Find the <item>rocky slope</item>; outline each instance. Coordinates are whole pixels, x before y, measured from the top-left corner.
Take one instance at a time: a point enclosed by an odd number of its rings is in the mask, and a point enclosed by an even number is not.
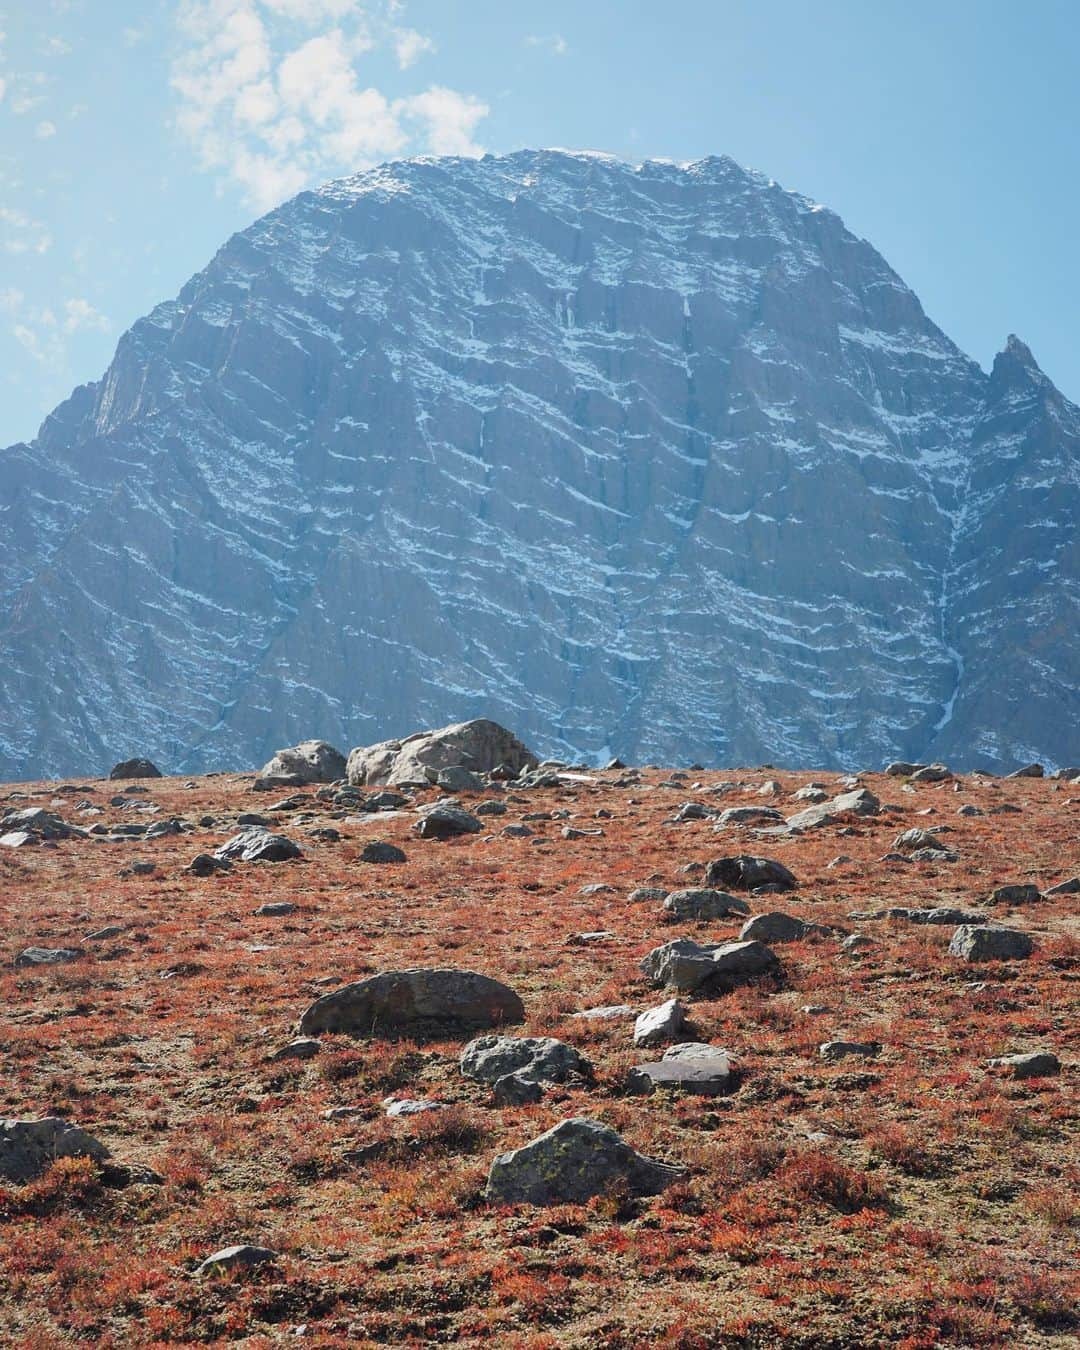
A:
[[[345,747],[481,714],[510,724],[541,751],[573,757],[849,765],[897,756],[1003,768],[1036,757],[1054,764],[1080,761],[1080,625],[1077,620],[1080,417],[1013,338],[988,377],[944,336],[883,259],[830,212],[721,157],[680,167],[558,152],[525,152],[475,161],[428,159],[397,163],[302,194],[230,240],[204,272],[125,335],[102,382],[81,388],[47,419],[36,441],[0,452],[0,777],[86,772],[132,752],[181,770],[261,763],[277,745],[317,734]]]

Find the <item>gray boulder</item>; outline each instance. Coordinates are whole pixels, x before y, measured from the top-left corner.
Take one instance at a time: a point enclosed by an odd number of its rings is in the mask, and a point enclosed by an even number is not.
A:
[[[109,1150],[90,1134],[59,1117],[47,1117],[37,1120],[0,1119],[0,1176],[11,1182],[23,1184],[41,1176],[56,1159],[63,1157],[88,1157],[101,1162],[110,1156]]]
[[[24,832],[37,839],[58,840],[86,836],[86,830],[68,824],[58,815],[40,808],[28,808],[5,813],[0,820],[0,827],[9,832]]]
[[[213,855],[218,861],[279,862],[301,857],[302,853],[298,845],[286,836],[273,833],[261,827],[250,827],[240,832],[218,848]]]
[[[629,1070],[626,1081],[627,1090],[635,1093],[650,1094],[659,1089],[664,1089],[704,1096],[718,1096],[730,1092],[734,1084],[730,1061],[726,1053],[713,1047],[703,1047],[712,1053],[665,1058],[660,1061],[635,1066]]]
[[[927,848],[939,850],[944,847],[936,833],[924,828],[914,827],[899,834],[894,841],[893,848],[900,850],[910,850]]]
[[[512,1106],[536,1104],[543,1098],[543,1091],[540,1081],[532,1079],[519,1072],[510,1072],[495,1080],[492,1089],[493,1101],[498,1106]]]
[[[762,943],[754,941],[719,944],[699,944],[689,938],[681,938],[654,949],[641,961],[641,970],[658,986],[668,986],[680,992],[719,992],[746,981],[775,971],[780,964],[773,952]]]
[[[740,940],[745,941],[755,940],[763,942],[787,942],[801,940],[813,926],[798,918],[778,911],[774,911],[753,916],[743,926],[739,934]]]
[[[114,764],[108,775],[110,780],[128,780],[162,778],[161,771],[147,758],[134,758]]]
[[[364,845],[358,860],[365,863],[382,865],[403,863],[407,860],[404,851],[394,845],[384,841],[370,841]]]
[[[421,838],[441,840],[468,834],[479,833],[483,822],[456,804],[448,803],[437,804],[423,808],[420,818],[412,828]]]
[[[14,964],[18,968],[62,964],[77,960],[85,954],[81,948],[48,948],[32,946],[23,950],[16,958]]]
[[[657,1007],[642,1012],[636,1019],[634,1030],[634,1045],[641,1047],[652,1046],[676,1039],[685,1024],[687,1010],[683,1004],[673,997]]]
[[[1033,942],[1028,934],[1017,930],[986,925],[960,925],[954,934],[949,944],[949,953],[968,962],[1021,959],[1029,957],[1033,950]]]
[[[473,1039],[461,1051],[459,1065],[462,1075],[474,1080],[493,1083],[511,1073],[533,1081],[563,1082],[573,1075],[590,1080],[594,1074],[591,1063],[573,1047],[557,1039],[549,1037],[517,1037],[489,1035]]]
[[[715,859],[708,864],[704,878],[706,886],[723,890],[727,889],[751,891],[767,886],[783,891],[795,889],[798,884],[794,876],[787,867],[775,860],[748,855],[736,855]]]
[[[314,739],[301,742],[295,746],[279,749],[261,771],[261,777],[288,779],[290,785],[321,783],[330,783],[344,778],[346,771],[346,760],[343,754],[326,741]]]
[[[1060,1072],[1060,1059],[1051,1052],[1042,1051],[1009,1055],[988,1060],[989,1067],[1008,1070],[1016,1078],[1052,1076]]]
[[[247,1244],[238,1244],[221,1249],[206,1258],[193,1272],[197,1276],[223,1273],[242,1269],[249,1269],[278,1260],[278,1253],[270,1249]]]
[[[562,1121],[523,1147],[498,1155],[491,1165],[485,1196],[490,1203],[547,1206],[561,1204],[583,1204],[594,1197],[614,1190],[627,1191],[634,1196],[653,1196],[687,1175],[685,1170],[639,1154],[613,1130],[598,1122],[579,1117]]]
[[[691,888],[674,891],[667,895],[663,903],[664,915],[672,920],[687,921],[709,921],[734,915],[741,916],[749,913],[749,905],[743,900],[722,891],[709,888],[695,889]]]
[[[664,902],[670,893],[664,888],[653,886],[643,886],[632,889],[626,900],[631,903]]]
[[[1044,768],[1042,764],[1038,763],[1031,763],[1023,767],[1017,769],[1006,775],[1009,779],[1032,778],[1040,778],[1044,777]]]
[[[1039,888],[1033,884],[1016,883],[1004,885],[996,888],[989,894],[989,903],[1013,906],[1017,905],[1037,903],[1043,898]]]
[[[1080,894],[1080,878],[1074,877],[1059,883],[1047,889],[1045,893],[1047,897],[1056,897],[1075,894]]]
[[[516,775],[537,765],[537,757],[508,730],[488,719],[478,719],[415,734],[402,740],[391,740],[373,746],[354,749],[349,755],[347,773],[349,782],[356,785],[379,784],[428,783],[427,769],[437,771],[459,765],[475,773],[488,773],[500,766]]]
[[[951,772],[945,765],[938,763],[918,767],[910,776],[910,781],[917,783],[935,783],[950,780],[953,776]]]
[[[438,787],[451,792],[483,792],[487,785],[479,775],[460,765],[454,765],[437,771],[428,769],[428,774]]]
[[[343,986],[315,1000],[301,1017],[300,1030],[304,1035],[338,1031],[369,1035],[436,1032],[444,1028],[472,1030],[521,1022],[525,1011],[520,997],[509,987],[490,977],[467,970],[432,968],[418,968],[381,973]]]
[[[721,812],[718,819],[718,826],[756,823],[779,822],[783,820],[782,814],[777,809],[749,806],[727,808]]]
[[[845,1040],[831,1040],[820,1045],[819,1054],[821,1058],[834,1061],[853,1056],[864,1058],[875,1058],[880,1052],[882,1048],[880,1042],[857,1042]]]
[[[889,776],[909,777],[927,767],[921,764],[902,761],[893,761],[886,765],[884,772]]]

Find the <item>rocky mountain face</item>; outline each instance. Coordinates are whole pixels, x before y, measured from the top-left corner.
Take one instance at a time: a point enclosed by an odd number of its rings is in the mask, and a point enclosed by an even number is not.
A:
[[[427,159],[396,163],[302,194],[231,239],[204,271],[125,334],[102,381],[79,389],[45,421],[36,441],[0,451],[0,778],[85,773],[137,752],[174,771],[258,765],[279,745],[318,735],[346,748],[482,715],[510,726],[537,750],[571,758],[849,766],[901,757],[1007,769],[1027,760],[1080,761],[1080,552],[1080,417],[1013,338],[988,377],[927,318],[915,294],[836,215],[723,158],[633,166],[601,156],[532,151],[479,160]]]

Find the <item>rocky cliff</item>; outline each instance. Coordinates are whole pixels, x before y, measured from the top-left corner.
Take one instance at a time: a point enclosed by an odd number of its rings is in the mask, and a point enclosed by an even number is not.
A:
[[[539,750],[572,757],[834,766],[942,756],[959,765],[1080,761],[1080,554],[1080,416],[1013,338],[988,376],[949,341],[886,262],[829,211],[722,157],[682,165],[530,150],[481,160],[423,159],[387,165],[300,195],[229,241],[204,271],[125,334],[102,381],[78,390],[46,420],[36,441],[0,453],[0,778],[88,772],[136,751],[173,770],[259,764],[279,745],[317,734],[347,747],[483,714],[510,726]]]

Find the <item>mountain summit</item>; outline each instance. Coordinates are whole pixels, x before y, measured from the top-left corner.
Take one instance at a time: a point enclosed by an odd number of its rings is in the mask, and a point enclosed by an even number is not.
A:
[[[230,239],[204,271],[125,334],[102,381],[80,388],[45,421],[36,440],[0,451],[0,778],[89,772],[132,752],[185,771],[262,762],[279,745],[317,735],[347,746],[476,716],[495,717],[542,751],[569,757],[837,766],[939,756],[961,766],[1080,761],[1080,549],[1080,416],[1013,337],[988,376],[949,341],[886,262],[832,213],[723,157],[680,166],[552,151],[475,159],[429,158],[394,163],[303,193]]]

